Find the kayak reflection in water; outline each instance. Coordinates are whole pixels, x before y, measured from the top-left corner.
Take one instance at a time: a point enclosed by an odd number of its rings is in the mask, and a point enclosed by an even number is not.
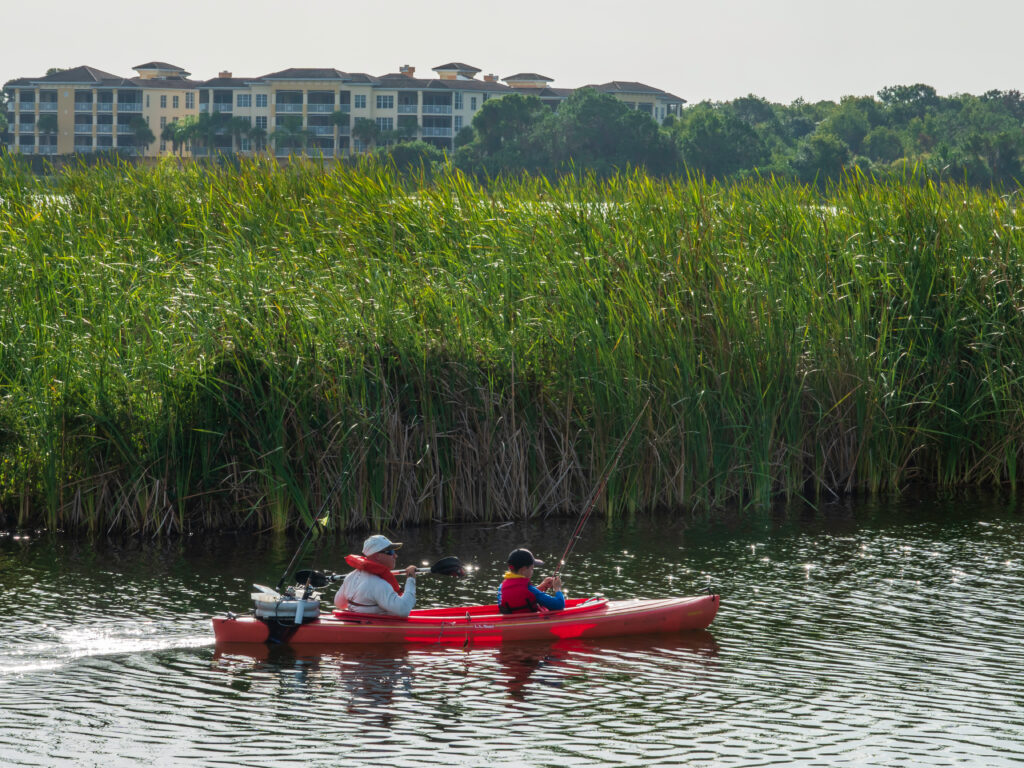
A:
[[[535,565],[542,565],[543,561],[537,560],[528,549],[515,549],[508,557],[508,569],[498,590],[498,605],[501,613],[531,612],[561,610],[565,608],[565,598],[560,577],[546,577],[537,587],[530,583]],[[553,596],[545,593],[550,589],[554,590]]]
[[[397,551],[403,544],[390,541],[386,536],[377,534],[365,539],[361,555],[347,555],[345,561],[356,570],[346,576],[334,599],[335,606],[341,610],[372,614],[386,614],[407,617],[415,604],[415,578],[417,570],[414,564],[405,569],[406,580],[403,592],[391,570],[397,562]]]

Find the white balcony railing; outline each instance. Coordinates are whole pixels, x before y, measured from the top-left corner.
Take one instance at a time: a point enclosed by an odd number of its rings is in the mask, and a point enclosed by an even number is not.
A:
[[[117,131],[118,135],[129,135],[133,133],[133,128],[129,125],[117,125]]]
[[[58,110],[57,101],[39,101],[39,112],[57,112]]]
[[[93,102],[85,102],[75,101],[74,106],[74,112],[87,112],[91,113],[93,110]]]
[[[422,134],[425,137],[451,137],[453,134],[451,128],[439,127],[423,127]]]
[[[35,101],[31,101],[27,102],[23,100],[24,101],[19,102],[19,111],[24,112],[34,112],[35,108]]]
[[[96,134],[113,134],[113,126],[110,124],[97,124],[96,127]]]
[[[135,112],[142,113],[142,101],[131,101],[129,102],[120,102],[116,105],[119,112],[128,112],[133,113]]]
[[[113,102],[97,102],[97,112],[113,112]]]
[[[398,114],[416,114],[418,110],[418,104],[404,104],[400,103],[397,107]]]
[[[311,103],[307,105],[307,111],[311,113],[332,113],[335,109],[333,103]]]
[[[57,155],[57,149],[56,145],[45,145],[38,148],[38,153],[42,155]]]
[[[302,113],[302,104],[286,103],[278,103],[276,106],[276,112],[281,113]]]
[[[422,110],[424,114],[452,114],[452,109],[451,105],[424,104]]]
[[[76,123],[74,126],[74,130],[75,134],[92,134],[93,125],[90,123]]]
[[[318,136],[333,136],[334,130],[334,126],[310,126],[308,129],[311,134]]]

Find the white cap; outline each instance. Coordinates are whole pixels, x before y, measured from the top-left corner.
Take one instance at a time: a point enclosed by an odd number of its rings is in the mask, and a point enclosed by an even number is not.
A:
[[[402,542],[392,542],[386,536],[379,534],[371,536],[364,541],[362,553],[365,557],[388,549],[397,549],[402,546]]]

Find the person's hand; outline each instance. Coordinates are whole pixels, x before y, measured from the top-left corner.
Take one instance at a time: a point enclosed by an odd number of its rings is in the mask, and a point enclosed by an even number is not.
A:
[[[409,565],[405,570],[405,575],[408,577],[412,577],[416,576],[417,572],[417,566],[413,565]]]
[[[555,592],[562,591],[562,581],[559,576],[555,576],[552,580],[552,586]]]
[[[538,589],[543,592],[547,591],[551,586],[553,582],[553,577],[547,577],[538,584]]]

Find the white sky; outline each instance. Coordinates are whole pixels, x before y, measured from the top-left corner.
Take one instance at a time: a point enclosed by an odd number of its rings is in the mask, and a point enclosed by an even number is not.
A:
[[[869,95],[888,85],[923,82],[945,94],[1024,89],[1024,47],[1020,43],[1024,20],[1022,0],[580,0],[550,0],[546,3],[481,0],[457,3],[450,0],[295,0],[172,0],[144,2],[120,0],[3,0],[0,16],[0,81],[41,75],[50,67],[88,65],[123,76],[134,76],[132,66],[155,60],[182,66],[196,79],[214,78],[221,69],[253,77],[289,67],[328,67],[380,76],[408,63],[430,78],[432,67],[457,60],[501,76],[533,71],[554,79],[555,88],[619,80],[639,81],[668,91],[691,102],[728,100],[751,93],[786,104],[797,98],[837,100],[844,95]]]

